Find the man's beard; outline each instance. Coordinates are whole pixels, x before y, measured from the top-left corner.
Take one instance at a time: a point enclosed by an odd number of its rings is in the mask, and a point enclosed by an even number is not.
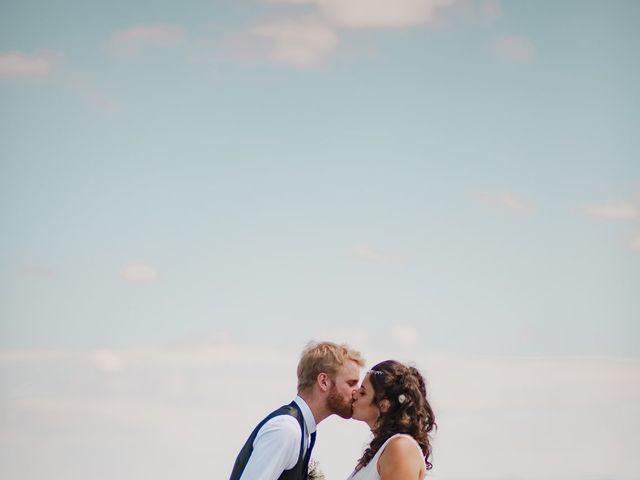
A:
[[[333,384],[329,391],[327,398],[327,407],[331,412],[336,414],[345,419],[351,418],[353,413],[353,409],[352,400],[346,400],[340,396],[336,388]]]

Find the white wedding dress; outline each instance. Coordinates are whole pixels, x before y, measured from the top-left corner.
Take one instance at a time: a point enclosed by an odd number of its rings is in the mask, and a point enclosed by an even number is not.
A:
[[[377,470],[377,463],[379,458],[382,454],[388,443],[394,438],[400,436],[404,436],[409,438],[413,441],[421,456],[423,455],[421,448],[415,439],[411,436],[407,434],[396,434],[389,438],[385,442],[376,453],[369,463],[363,468],[357,471],[355,471],[349,476],[347,480],[381,480]]]

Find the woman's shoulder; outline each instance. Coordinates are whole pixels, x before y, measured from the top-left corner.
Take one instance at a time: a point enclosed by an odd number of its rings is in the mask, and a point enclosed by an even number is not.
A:
[[[386,445],[385,451],[387,451],[412,454],[417,451],[417,453],[422,457],[422,451],[418,443],[415,438],[408,434],[399,433],[394,435],[387,440]]]
[[[418,472],[422,470],[424,466],[424,458],[421,448],[415,439],[411,436],[407,434],[396,434],[388,440],[378,462],[378,470],[390,470],[388,471],[406,470]]]

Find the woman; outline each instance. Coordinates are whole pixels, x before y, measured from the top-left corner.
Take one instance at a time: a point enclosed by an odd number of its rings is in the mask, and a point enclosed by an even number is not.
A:
[[[348,480],[421,480],[432,466],[429,460],[431,449],[429,434],[436,425],[433,412],[426,397],[426,389],[424,379],[417,369],[393,360],[388,360],[375,365],[366,375],[360,388],[356,394],[353,406],[353,418],[367,423],[373,434],[373,438]]]

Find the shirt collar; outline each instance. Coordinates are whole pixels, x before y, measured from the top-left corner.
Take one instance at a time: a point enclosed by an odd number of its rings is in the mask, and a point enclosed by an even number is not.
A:
[[[316,422],[314,417],[309,407],[305,401],[301,397],[297,395],[293,401],[299,406],[303,416],[309,434],[316,432]]]

